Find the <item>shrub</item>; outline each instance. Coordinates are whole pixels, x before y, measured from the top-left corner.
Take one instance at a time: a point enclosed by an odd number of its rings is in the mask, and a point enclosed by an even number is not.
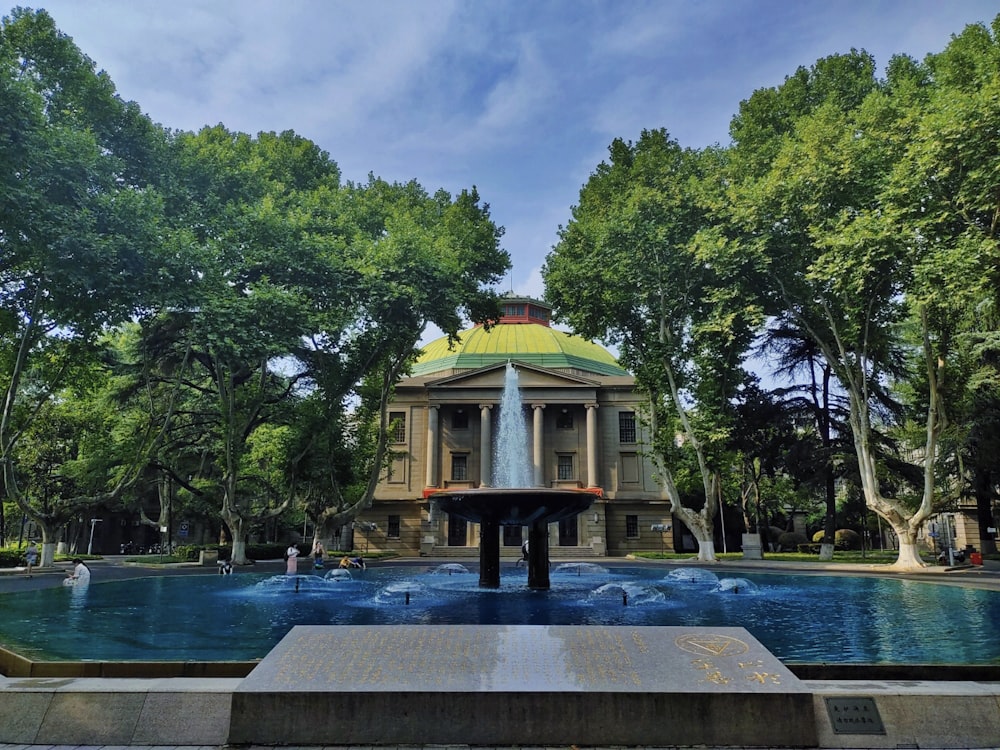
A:
[[[856,550],[861,548],[861,535],[850,529],[838,529],[835,533],[834,545],[836,549],[843,550]],[[825,535],[825,531],[821,530],[815,533],[812,537],[813,543],[822,543]]]
[[[25,564],[24,555],[24,549],[19,549],[15,547],[0,548],[0,568],[12,568],[21,566]]]
[[[808,538],[804,534],[797,532],[782,532],[778,539],[778,545],[782,551],[796,551],[800,545],[809,543]]]
[[[200,552],[204,547],[200,545],[178,545],[175,548],[172,556],[185,561],[197,561],[200,556]]]
[[[835,543],[838,549],[853,550],[857,550],[861,548],[862,538],[860,534],[850,529],[838,529],[835,534]]]

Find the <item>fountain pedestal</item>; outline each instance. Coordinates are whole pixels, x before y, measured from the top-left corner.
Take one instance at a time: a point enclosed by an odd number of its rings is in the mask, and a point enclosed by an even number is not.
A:
[[[480,524],[480,586],[486,588],[500,588],[500,525],[529,526],[528,577],[529,588],[550,589],[548,565],[548,524],[571,518],[588,509],[596,498],[595,493],[579,490],[564,490],[540,488],[510,489],[481,488],[477,489],[442,491],[431,494],[430,499],[441,510],[468,521]]]

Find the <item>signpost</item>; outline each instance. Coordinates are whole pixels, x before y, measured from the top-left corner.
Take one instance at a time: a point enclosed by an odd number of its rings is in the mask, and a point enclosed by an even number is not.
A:
[[[664,548],[664,535],[672,530],[672,526],[669,524],[657,523],[651,525],[651,531],[660,533],[661,537],[661,557],[663,557],[665,553]]]

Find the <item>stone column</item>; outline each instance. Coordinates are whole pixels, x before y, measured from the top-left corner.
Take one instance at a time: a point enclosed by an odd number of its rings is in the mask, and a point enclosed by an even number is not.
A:
[[[491,483],[492,461],[492,425],[491,414],[492,404],[480,404],[480,441],[481,445],[480,466],[480,487],[489,487]]]
[[[543,416],[544,404],[532,404],[533,416],[533,483],[535,487],[540,487],[544,486],[544,457],[543,434]]]
[[[438,478],[439,460],[439,405],[428,405],[428,419],[426,451],[427,455],[425,487],[439,487],[439,482]]]
[[[480,523],[480,575],[479,586],[485,588],[500,588],[500,525],[497,519],[484,517]]]
[[[548,523],[544,521],[534,521],[529,528],[528,541],[528,587],[532,589],[550,589],[549,562],[549,552]]]
[[[587,487],[599,487],[597,454],[598,444],[597,415],[598,404],[589,402],[586,406],[587,463]]]

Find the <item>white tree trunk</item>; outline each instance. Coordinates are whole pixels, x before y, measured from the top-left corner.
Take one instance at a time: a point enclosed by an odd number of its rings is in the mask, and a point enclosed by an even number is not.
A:
[[[244,536],[241,534],[233,539],[231,563],[238,565],[245,565],[250,563],[246,555],[246,544]]]
[[[699,547],[698,559],[702,561],[716,562],[717,558],[715,552],[714,542],[710,537],[709,539],[698,539]]]
[[[56,546],[55,542],[49,541],[43,541],[41,548],[41,553],[38,566],[44,568],[51,567],[54,563],[54,561]]]
[[[824,542],[821,544],[819,558],[820,561],[832,561],[835,547],[834,544]]]
[[[904,541],[904,537],[900,534],[899,539],[899,552],[896,560],[890,567],[895,570],[903,572],[908,571],[916,571],[927,567],[926,563],[920,557],[918,544],[912,542]]]

